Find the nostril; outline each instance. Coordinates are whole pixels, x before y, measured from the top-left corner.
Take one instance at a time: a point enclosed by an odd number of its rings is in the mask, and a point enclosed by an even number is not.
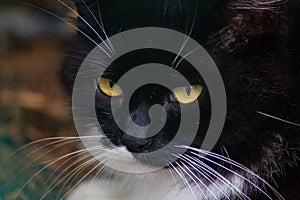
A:
[[[138,153],[145,152],[149,151],[150,144],[152,143],[151,140],[152,139],[144,138],[137,138],[132,136],[126,135],[128,134],[123,134],[123,136],[121,138],[121,142],[130,152],[134,153]]]

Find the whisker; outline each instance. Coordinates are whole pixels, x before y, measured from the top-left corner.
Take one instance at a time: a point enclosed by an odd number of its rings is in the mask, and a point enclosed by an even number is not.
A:
[[[61,177],[72,167],[89,157],[92,156],[89,154],[77,160],[70,165],[66,168],[60,173],[56,177],[52,182],[48,190],[42,197],[42,198],[46,196],[56,187],[62,182],[64,178],[60,179],[60,177]],[[69,161],[75,158],[71,157],[65,161],[55,169],[51,176],[53,176],[53,175],[58,169]],[[83,155],[84,154],[89,152],[84,151],[76,155],[77,156]],[[67,177],[68,175],[68,174],[64,176]],[[57,180],[61,179],[60,180],[60,181]]]
[[[62,182],[66,179],[65,182],[62,186],[57,196],[58,198],[63,191],[66,186],[67,186],[68,182],[70,182],[69,185],[72,185],[74,181],[75,181],[77,176],[84,170],[88,167],[97,162],[99,162],[99,163],[96,167],[101,165],[103,163],[99,161],[96,157],[92,157],[89,160],[81,164],[67,174],[66,174],[64,178],[59,181],[53,188],[53,189]],[[80,180],[80,181],[69,189],[67,194],[72,191],[75,187],[77,187],[80,183],[85,177],[81,179]],[[88,155],[87,157],[86,155],[84,159],[89,157],[92,155]],[[99,149],[93,149],[96,151]],[[70,177],[67,179],[65,178]],[[90,173],[86,174],[89,175],[89,174]],[[103,161],[105,160],[104,158]]]
[[[175,167],[174,166],[172,163],[169,163],[169,164],[172,168],[179,176],[183,182],[186,187],[188,187],[192,194],[194,199],[197,200],[196,196],[195,195],[193,190],[192,189],[185,176]],[[174,163],[179,166],[179,163],[177,162]]]
[[[230,156],[225,146],[223,145],[221,145],[221,148],[220,148],[222,152],[223,155],[226,155],[230,160]]]
[[[23,150],[33,145],[40,143],[49,141],[54,140],[62,140],[66,139],[70,140],[77,139],[87,139],[91,138],[94,139],[96,137],[100,137],[98,136],[83,136],[81,137],[54,137],[46,138],[38,140],[35,141],[28,144],[24,145],[13,152],[6,157],[2,160],[1,159],[1,163],[2,163],[18,153]]]
[[[179,51],[176,56],[172,63],[172,66],[174,66],[177,61],[178,57],[179,59],[180,54],[183,50],[187,44],[189,40],[194,29],[195,24],[197,15],[198,13],[198,7],[199,6],[195,6],[196,10],[195,8],[195,12],[192,24],[189,32],[182,46],[179,50]],[[177,69],[175,68],[179,66],[179,64],[176,64],[177,65],[173,68]],[[198,1],[196,2],[197,4],[198,5]]]
[[[89,36],[81,30],[78,28],[73,24],[69,22],[62,17],[52,12],[42,8],[33,4],[27,3],[28,2],[18,1],[20,3],[34,8],[42,11],[49,14],[50,15],[51,15],[58,18],[59,19],[68,24],[73,28],[85,36],[88,40],[94,44],[110,58],[112,58],[110,54],[98,44]]]
[[[202,176],[217,188],[223,195],[224,196],[228,199],[230,199],[228,195],[222,190],[218,184],[213,181],[211,177],[208,177],[208,174],[206,172],[202,171],[204,167],[198,167],[198,168],[194,166],[195,162],[192,161],[185,156],[181,154],[180,159],[186,163],[199,173],[200,173],[201,177]],[[217,199],[218,199],[214,194],[208,187],[204,185],[209,192]],[[218,177],[214,175],[217,179],[218,179]]]
[[[180,148],[185,148],[193,151],[191,151],[192,154],[208,161],[232,173],[246,181],[252,185],[266,196],[267,198],[272,199],[265,191],[260,188],[254,183],[248,179],[236,172],[210,159],[206,158],[206,156],[203,156],[199,154],[199,153],[204,153],[202,154],[208,155],[223,161],[232,165],[244,171],[248,174],[251,175],[259,180],[264,184],[270,188],[278,198],[283,199],[284,199],[277,191],[274,187],[273,187],[267,182],[252,171],[251,170],[235,161],[215,153],[207,151],[200,149],[195,148],[186,146],[176,146]],[[197,153],[196,153],[194,152],[198,152],[198,155]]]
[[[69,195],[72,191],[76,187],[88,176],[95,170],[100,167],[103,163],[98,163],[100,164],[97,165],[92,169],[78,181],[79,182],[75,184],[64,196],[60,198],[61,200],[65,199],[65,197]],[[103,167],[104,170],[105,166],[104,164],[103,166],[100,170],[102,170]],[[92,162],[90,165],[93,164]],[[102,161],[104,162],[106,160]]]
[[[57,179],[70,169],[70,168],[78,163],[79,163],[90,156],[92,156],[88,153],[90,152],[83,151],[85,152],[81,152],[76,155],[76,156],[80,156],[85,154],[89,154],[85,156],[82,158],[78,159],[74,162],[73,162],[58,175],[56,176],[57,178],[49,185],[53,185],[56,180]],[[63,166],[68,163],[73,159],[75,158],[73,157],[71,157],[67,159],[54,169],[53,173],[52,173],[48,179],[49,181],[53,175],[54,177],[54,175],[58,169],[59,169]],[[51,160],[51,162],[53,161],[55,160]]]
[[[205,199],[209,199],[208,198],[202,189],[197,182],[193,177],[195,177],[200,183],[202,185],[207,189],[208,189],[208,187],[204,185],[204,183],[189,169],[184,163],[180,163],[184,166],[184,168],[180,165],[179,166],[185,173],[186,174],[187,174],[196,185],[197,189],[198,188],[205,198]],[[188,170],[188,172],[184,169],[185,168]],[[212,193],[215,198],[217,199],[214,195],[213,193]],[[181,158],[179,157],[175,156],[178,158]],[[191,174],[193,175],[190,175]]]
[[[96,179],[98,176],[102,176],[100,175],[105,171],[103,170],[107,167],[106,166],[104,163],[102,168],[101,166],[101,170],[100,168],[96,174],[95,174],[93,178],[89,184],[89,185],[93,184],[96,180]],[[105,161],[100,162],[102,163]]]
[[[92,26],[79,14],[73,9],[62,1],[60,0],[56,0],[60,3],[70,11],[78,17],[92,30],[103,43],[108,49],[112,54],[113,54],[112,50],[110,48],[106,43],[104,40]]]
[[[99,16],[100,22],[99,22],[94,14],[86,3],[86,1],[85,0],[81,0],[85,5],[87,9],[88,9],[90,13],[93,17],[96,22],[99,26],[103,33],[113,54],[117,54],[116,53],[112,44],[106,32],[104,27],[103,22],[101,15],[99,6],[99,2],[97,0],[97,5],[99,13]],[[101,21],[101,25],[100,23]]]
[[[185,55],[179,60],[174,68],[175,69],[179,68],[178,67],[181,63],[183,61],[190,55],[192,54],[200,48],[198,47],[189,52]]]
[[[177,183],[177,182],[173,173],[171,169],[169,167],[168,170],[170,174],[172,177],[174,183],[174,187],[175,186],[177,191],[179,191],[179,189]]]
[[[71,176],[66,180],[59,193],[57,196],[59,197],[61,193],[62,193],[64,188],[65,188],[69,181],[72,181],[68,184],[73,186],[59,199],[63,199],[77,187],[83,180],[84,179],[92,173],[95,169],[100,167],[101,163],[98,164],[92,169],[82,178],[75,184],[73,185],[74,184],[72,183],[76,180],[76,176],[77,178],[79,174],[80,174],[87,168],[91,166],[95,163],[99,161],[96,160],[98,159],[92,158],[81,166],[74,169],[76,170],[71,173],[67,176]],[[72,175],[71,175],[72,173],[74,174]]]
[[[187,155],[185,157],[191,162],[199,168],[205,171],[215,177],[223,183],[223,184],[228,185],[234,189],[236,191],[243,196],[243,199],[247,199],[250,200],[250,198],[244,193],[239,189],[223,176],[215,170],[200,160],[191,156]]]
[[[115,52],[114,47],[111,42],[110,39],[107,34],[105,30],[105,27],[103,22],[102,15],[100,10],[99,1],[95,2],[97,3],[97,5],[99,16],[100,21],[102,26],[102,30],[104,33],[106,37],[108,42],[111,46],[113,51]]]
[[[32,151],[25,156],[21,161],[21,162],[35,153],[38,152],[42,151],[42,150],[47,148],[50,147],[49,149],[37,157],[35,160],[36,161],[40,160],[44,156],[55,150],[59,149],[59,148],[64,146],[70,144],[77,142],[80,142],[80,140],[73,140],[65,139],[63,140],[52,142],[48,144],[42,146]],[[51,147],[52,146],[54,147]]]
[[[269,114],[264,113],[259,111],[257,111],[257,113],[270,118],[283,122],[288,124],[300,127],[300,124],[298,123],[291,122],[287,120],[282,119],[278,117],[273,116]]]
[[[96,60],[86,58],[84,57],[74,56],[70,54],[66,54],[62,53],[58,55],[62,55],[62,56],[76,59],[85,60],[90,62],[94,64],[97,64],[102,66],[103,65],[109,65],[109,63],[103,61],[99,61],[99,59],[94,59]]]
[[[234,171],[229,169],[230,168],[224,167],[224,166],[217,163],[209,159],[205,159],[207,160],[230,172],[241,178],[252,185],[268,198],[271,199],[272,199],[266,192],[253,182],[249,179]],[[251,173],[251,175],[255,176],[257,178],[270,188],[275,194],[276,192],[276,195],[280,195],[281,196],[271,185],[264,180],[262,178],[258,177],[258,175]],[[206,158],[201,156],[199,156],[204,159]]]
[[[45,166],[33,175],[30,179],[26,181],[23,185],[17,192],[14,197],[14,199],[16,199],[24,188],[26,188],[24,187],[30,183],[30,181],[31,181],[39,174],[46,169],[52,165],[63,159],[67,157],[78,153],[84,151],[88,151],[88,149],[84,149],[80,150],[67,154],[63,156],[62,156],[54,161]],[[92,149],[91,147],[90,149]]]
[[[60,140],[60,141],[51,142],[50,144],[44,145],[28,153],[25,157],[21,159],[15,167],[15,169],[18,169],[21,165],[21,164],[25,162],[26,159],[32,157],[33,154],[40,151],[45,148],[49,146],[53,145],[57,143],[62,142],[63,146],[66,142],[66,144],[74,142],[78,142],[76,141],[64,141]],[[50,152],[58,148],[60,147],[57,147],[57,148],[51,149],[40,155],[36,158],[35,157],[34,161],[38,161],[39,160],[44,156],[48,154]],[[23,171],[24,170],[30,166],[32,164],[30,163],[26,165],[23,167]],[[16,174],[14,177],[15,177],[18,175]]]
[[[60,191],[58,192],[57,197],[61,196],[61,193],[62,195],[64,189],[65,189],[67,185],[72,185],[74,181],[75,181],[79,174],[80,174],[87,168],[96,162],[95,158],[92,158],[90,159],[84,163],[81,164],[74,169],[70,172],[62,179],[58,182],[60,183],[64,181],[64,183],[61,187]],[[69,191],[71,192],[76,186],[80,184],[79,180],[78,183],[77,183],[68,190],[69,193]]]

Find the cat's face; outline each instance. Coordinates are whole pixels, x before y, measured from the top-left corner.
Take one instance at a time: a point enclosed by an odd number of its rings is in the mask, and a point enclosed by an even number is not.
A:
[[[162,148],[169,143],[175,136],[178,131],[178,128],[181,121],[181,110],[188,112],[193,112],[191,104],[195,103],[195,101],[199,101],[199,107],[201,110],[201,123],[195,119],[190,119],[193,124],[201,124],[196,142],[200,142],[201,135],[204,137],[210,117],[210,102],[209,93],[201,76],[186,62],[182,62],[176,69],[190,81],[191,85],[179,85],[170,90],[163,86],[158,84],[151,84],[145,85],[136,90],[130,98],[129,107],[130,116],[123,116],[125,129],[132,135],[125,134],[115,122],[112,115],[111,106],[115,108],[123,107],[123,98],[129,94],[116,84],[119,78],[129,70],[144,63],[159,63],[169,65],[173,62],[176,56],[171,53],[150,49],[146,49],[138,51],[132,52],[119,59],[108,68],[99,79],[96,94],[96,109],[99,122],[107,136],[116,146],[126,146],[129,151],[135,153],[143,153],[156,151]],[[144,127],[151,123],[149,112],[150,108],[157,104],[161,105],[167,114],[166,122],[163,128],[158,133],[151,137],[148,137],[149,133],[145,130],[141,131],[130,123],[138,124],[139,126]],[[171,75],[164,78],[176,82],[176,77]],[[144,138],[136,138],[131,135],[143,137]],[[113,96],[117,100],[110,101]],[[113,89],[118,90],[113,93]],[[118,112],[120,116],[123,112]],[[163,122],[163,117],[159,116]],[[188,136],[189,130],[186,130]]]
[[[201,116],[200,120],[191,118],[190,123],[199,125],[198,132],[192,144],[193,147],[200,148],[211,118],[211,105],[209,91],[202,77],[190,63],[183,59],[177,57],[177,55],[166,51],[151,49],[143,49],[128,53],[112,63],[99,78],[96,93],[96,106],[97,116],[103,131],[109,140],[115,145],[119,147],[124,146],[135,155],[135,153],[142,153],[153,152],[163,148],[173,140],[177,133],[181,120],[181,113],[182,109],[189,113],[193,112],[193,104],[197,101],[201,112]],[[224,2],[220,3],[209,1],[201,3],[197,1],[178,1],[174,2],[156,1],[101,1],[97,2],[91,2],[90,11],[98,18],[98,6],[100,7],[101,17],[107,34],[111,36],[121,32],[135,28],[146,27],[161,27],[179,31],[188,35],[194,36],[197,40],[204,43],[223,21],[216,16],[222,12],[218,9]],[[123,107],[123,98],[129,94],[116,84],[121,77],[131,69],[138,66],[147,63],[160,63],[174,68],[188,80],[191,85],[179,85],[170,90],[160,85],[151,84],[143,86],[136,91],[131,98],[129,107],[130,111],[130,116],[123,116],[125,130],[131,134],[127,134],[118,127],[112,115],[111,106],[115,108]],[[166,122],[163,128],[154,136],[149,137],[146,129],[143,133],[130,123],[134,123],[142,127],[147,126],[151,121],[149,114],[150,108],[156,104],[162,105],[167,114]],[[97,22],[93,20],[94,16],[91,15],[84,4],[79,4],[79,15],[90,23],[93,26],[97,26]],[[97,40],[99,34],[106,38],[106,36],[99,30],[95,36],[92,30],[93,39]],[[80,24],[85,33],[89,28],[83,20]],[[148,163],[147,159],[138,154],[135,159]],[[192,134],[192,128],[186,128],[186,137]],[[112,106],[111,96],[118,98]],[[117,94],[112,94],[112,90],[117,87],[118,90]],[[164,79],[172,79],[172,74]],[[134,137],[134,135],[144,137],[142,138]],[[173,81],[176,82],[176,78],[173,77]],[[118,112],[121,116],[123,112]],[[107,144],[107,148],[112,147]]]
[[[282,33],[278,31],[278,13],[274,12],[277,8],[275,4],[257,4],[253,1],[216,1],[180,0],[176,1],[162,0],[105,0],[95,1],[77,2],[79,17],[77,27],[94,41],[88,41],[86,35],[79,33],[73,52],[79,60],[67,61],[67,65],[74,67],[65,69],[67,75],[64,81],[72,86],[77,71],[83,59],[94,48],[96,43],[100,43],[99,34],[103,39],[127,30],[143,27],[162,27],[178,31],[190,36],[203,46],[217,65],[222,76],[227,94],[227,116],[222,136],[213,151],[217,153],[227,152],[231,157],[244,165],[258,169],[272,158],[275,154],[273,143],[280,143],[281,138],[278,133],[284,130],[292,130],[288,124],[275,124],[267,117],[261,114],[266,113],[293,120],[296,116],[292,110],[296,109],[297,99],[296,91],[300,91],[297,85],[298,76],[292,65],[287,65],[284,49],[279,47],[286,45]],[[125,146],[130,153],[145,153],[155,151],[167,145],[174,137],[180,123],[181,109],[189,110],[191,103],[197,101],[201,112],[201,120],[193,122],[200,124],[197,135],[191,147],[200,148],[211,116],[211,105],[210,92],[200,74],[196,72],[190,64],[184,60],[175,68],[191,82],[190,86],[183,85],[171,90],[155,84],[142,86],[135,92],[130,101],[130,115],[123,118],[131,118],[137,125],[144,126],[150,124],[149,110],[154,104],[161,104],[167,113],[167,120],[165,126],[155,136],[143,139],[136,138],[126,134],[116,125],[111,112],[111,96],[117,97],[114,107],[122,106],[122,99],[127,93],[116,84],[122,75],[136,66],[147,63],[160,63],[173,67],[176,54],[150,49],[145,49],[129,53],[112,63],[99,78],[95,95],[96,103],[95,107],[99,123],[108,139],[116,146]],[[137,131],[125,120],[125,126],[130,133]],[[95,19],[101,19],[100,25]],[[141,162],[147,162],[138,156]],[[102,145],[111,148],[106,143]],[[147,136],[147,132],[140,134]]]

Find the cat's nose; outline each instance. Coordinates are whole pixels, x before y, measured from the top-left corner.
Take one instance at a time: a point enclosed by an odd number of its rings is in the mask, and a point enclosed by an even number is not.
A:
[[[129,151],[133,153],[138,153],[147,152],[149,149],[148,150],[150,142],[151,143],[150,139],[146,138],[139,138],[135,137],[125,134],[123,134],[121,138],[121,142],[128,150]]]

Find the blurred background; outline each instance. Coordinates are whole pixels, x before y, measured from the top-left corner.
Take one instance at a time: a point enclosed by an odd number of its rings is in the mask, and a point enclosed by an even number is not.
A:
[[[68,183],[58,189],[48,187],[56,181],[55,177],[71,160],[62,159],[48,166],[50,160],[56,159],[77,149],[79,144],[71,143],[55,148],[46,145],[51,141],[31,143],[45,138],[54,137],[77,136],[71,116],[69,102],[60,83],[59,73],[63,60],[72,44],[72,39],[76,32],[69,24],[46,12],[51,12],[70,22],[75,18],[68,9],[55,0],[28,0],[17,2],[1,0],[0,5],[0,199],[34,199],[40,199],[42,195],[49,191],[45,199],[54,199],[59,193],[64,194],[64,190],[68,189]],[[24,148],[20,148],[27,144],[31,144]]]

